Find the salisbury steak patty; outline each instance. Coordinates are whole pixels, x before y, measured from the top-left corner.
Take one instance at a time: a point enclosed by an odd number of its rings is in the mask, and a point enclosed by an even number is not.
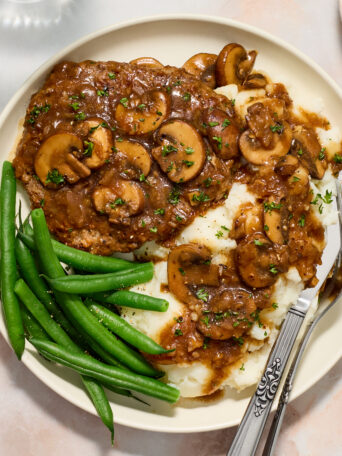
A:
[[[138,247],[147,240],[168,240],[208,206],[220,200],[231,186],[231,169],[237,150],[238,129],[231,103],[184,70],[171,67],[152,69],[126,63],[85,61],[80,63],[64,62],[57,65],[47,79],[42,89],[33,96],[27,111],[23,136],[18,147],[14,164],[17,178],[22,181],[30,197],[33,207],[43,207],[51,232],[64,243],[100,254],[109,254],[115,251],[128,252]],[[229,142],[222,142],[223,133],[229,137]]]

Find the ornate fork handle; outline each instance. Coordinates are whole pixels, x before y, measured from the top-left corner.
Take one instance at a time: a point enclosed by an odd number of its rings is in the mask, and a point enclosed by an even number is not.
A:
[[[233,442],[226,456],[253,456],[255,453],[275,396],[277,391],[289,357],[304,319],[305,313],[292,306],[288,312],[279,334],[278,338],[269,358],[267,365],[261,380],[248,406]]]

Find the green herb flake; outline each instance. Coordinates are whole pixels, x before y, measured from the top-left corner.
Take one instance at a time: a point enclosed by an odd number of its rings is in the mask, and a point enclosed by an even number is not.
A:
[[[152,227],[151,229],[150,227],[150,232],[155,233],[157,233],[158,229],[157,227]]]
[[[180,195],[181,193],[179,189],[180,188],[174,187],[170,193],[168,198],[168,202],[171,204],[175,205],[179,203]]]
[[[180,267],[179,269],[178,267],[178,269],[181,274],[182,275],[183,275],[184,277],[185,273],[184,269]]]
[[[325,149],[325,147],[321,149],[319,154],[318,158],[320,161],[324,160],[325,156],[326,147]]]
[[[181,329],[176,329],[174,333],[176,337],[181,336],[183,335],[183,331],[182,333]]]
[[[222,124],[222,131],[228,126],[231,124],[230,120],[226,118],[225,118]]]
[[[300,178],[299,178],[295,176],[294,175],[292,182],[296,182],[300,181]]]
[[[306,219],[305,214],[302,214],[299,219],[298,222],[299,226],[304,227],[305,225],[305,223]]]
[[[271,263],[269,266],[269,269],[271,273],[275,275],[278,274],[279,271],[278,270],[275,266],[275,265]]]
[[[120,99],[120,103],[126,108],[128,107],[128,98],[125,97]]]
[[[139,180],[141,182],[147,181],[146,180],[146,178],[143,172],[141,175],[140,173]]]
[[[275,132],[280,133],[282,132],[284,127],[283,126],[283,125],[279,123],[279,124],[272,125],[271,124],[270,129],[274,134]]]
[[[204,184],[206,188],[210,187],[212,183],[212,179],[213,178],[209,177],[203,181],[203,185]]]
[[[155,210],[154,213],[155,214],[160,215],[164,215],[165,213],[165,209],[161,208],[159,208]]]
[[[261,240],[255,239],[254,242],[255,245],[258,246],[263,246],[264,245],[263,242],[259,241]]]
[[[222,238],[223,236],[223,232],[219,230],[215,235],[218,239]]]
[[[85,148],[83,152],[83,155],[87,157],[91,157],[94,147],[94,143],[90,141],[84,141],[84,144]]]
[[[273,202],[269,203],[268,202],[264,202],[264,209],[265,213],[270,212],[272,212],[272,210],[280,210],[282,206],[282,204],[281,203],[277,204]]]
[[[47,177],[45,183],[53,183],[57,185],[64,183],[64,178],[59,172],[56,168],[52,169],[53,170],[48,171]]]
[[[218,123],[220,122],[210,122],[207,124],[211,127],[214,127],[220,124]]]
[[[208,300],[208,296],[209,296],[207,292],[206,293],[204,288],[201,289],[196,292],[196,294],[197,298],[203,301],[203,302],[207,302]]]
[[[272,302],[272,307],[273,309],[277,309],[279,306],[275,301],[273,304]]]
[[[106,88],[102,90],[97,90],[97,95],[102,97],[103,96],[107,97],[109,96],[109,92],[107,88]]]
[[[301,156],[303,155],[303,150],[300,148],[297,153],[300,157]]]
[[[245,371],[244,362],[239,369],[239,370],[244,371]]]
[[[176,216],[176,220],[179,222],[183,220],[183,218],[181,216],[177,215]]]
[[[210,317],[206,316],[200,320],[207,326],[205,327],[208,327],[210,326],[209,322],[209,318]]]
[[[265,224],[264,226],[264,230],[265,232],[269,231],[269,226]]]
[[[210,200],[209,196],[204,193],[205,192],[201,192],[198,194],[195,193],[192,197],[192,201],[197,202],[205,202],[210,201]]]
[[[235,104],[236,100],[234,99],[231,100],[231,105],[234,106],[235,106]]]
[[[42,199],[40,201],[40,206],[43,207],[44,207],[45,203],[45,201],[46,200]]]
[[[193,161],[186,160],[182,160],[182,163],[186,165],[187,168],[188,166],[188,168],[194,165],[195,162]]]
[[[76,113],[74,117],[75,120],[85,120],[86,116],[84,112],[78,112],[80,113]]]
[[[116,74],[111,72],[109,72],[108,75],[108,77],[112,80],[116,79]]]
[[[183,99],[186,101],[190,101],[191,99],[191,94],[187,92],[183,95]]]
[[[164,157],[168,155],[173,152],[177,152],[178,150],[177,148],[170,144],[168,145],[164,145],[162,148],[162,156]]]
[[[220,151],[222,148],[222,137],[217,136],[213,136],[212,139],[218,143],[217,146]]]
[[[188,148],[185,148],[185,153],[188,155],[190,155],[194,153],[194,149],[190,147],[186,147]]]

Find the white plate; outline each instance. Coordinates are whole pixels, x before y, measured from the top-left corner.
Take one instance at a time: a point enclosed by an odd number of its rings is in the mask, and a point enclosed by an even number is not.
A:
[[[9,102],[0,118],[1,162],[7,157],[17,137],[19,120],[23,118],[31,95],[39,89],[54,64],[64,59],[79,61],[84,59],[128,61],[139,56],[153,56],[163,63],[180,66],[192,55],[198,52],[218,53],[227,42],[239,42],[248,49],[258,49],[257,68],[266,70],[270,75],[281,73],[281,79],[295,86],[299,97],[304,94],[321,97],[324,101],[329,120],[338,126],[342,115],[342,92],[335,82],[311,60],[284,42],[256,28],[227,19],[192,15],[171,15],[137,20],[113,26],[92,34],[76,42],[58,54],[37,70]],[[228,390],[224,397],[212,402],[202,402],[198,400],[181,400],[177,406],[171,406],[156,400],[148,400],[152,407],[146,407],[134,401],[112,394],[115,422],[132,427],[163,432],[194,432],[218,429],[239,424],[253,390],[249,389],[240,394]],[[337,344],[342,330],[342,313],[337,305],[325,318],[317,330],[302,362],[291,398],[293,399],[310,387],[332,367],[342,354],[342,344]],[[36,355],[28,343],[22,360],[29,369],[49,387],[69,401],[85,410],[95,414],[93,407],[80,384],[79,376],[74,374],[68,369],[48,363]],[[7,339],[3,318],[0,319],[0,329]]]

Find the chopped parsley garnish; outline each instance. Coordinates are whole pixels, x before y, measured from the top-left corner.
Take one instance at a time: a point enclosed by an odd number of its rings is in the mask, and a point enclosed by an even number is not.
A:
[[[235,328],[239,326],[240,322],[239,321],[235,321],[232,326]]]
[[[181,221],[184,219],[178,215],[176,215],[176,220],[180,222]]]
[[[164,114],[160,111],[156,111],[156,114],[160,116],[161,116]]]
[[[174,187],[170,193],[168,199],[169,203],[175,205],[179,203],[180,194],[181,194],[180,190],[178,187]]]
[[[93,150],[94,146],[94,143],[89,141],[84,141],[84,144],[85,148],[83,152],[84,156],[89,157],[93,156],[92,155]]]
[[[76,119],[74,120],[85,120],[86,117],[84,113],[82,112],[78,112],[80,113],[76,113],[74,118]]]
[[[223,232],[219,230],[215,235],[218,239],[222,237],[223,237]]]
[[[278,269],[276,268],[274,264],[270,264],[269,267],[270,272],[275,275],[278,273]]]
[[[176,329],[174,333],[176,337],[177,336],[178,338],[178,336],[182,336],[183,335],[183,331],[182,333],[181,329]]]
[[[324,148],[326,147],[322,148],[319,154],[318,158],[321,162],[325,157],[325,154],[326,148]]]
[[[263,246],[264,245],[263,242],[259,241],[261,240],[255,239],[254,242],[255,245],[258,246]]]
[[[272,302],[272,307],[273,309],[277,309],[279,307],[277,303],[275,301],[273,304]]]
[[[218,143],[217,146],[220,151],[222,148],[222,137],[217,136],[213,136],[212,139]]]
[[[207,292],[206,293],[204,288],[201,289],[196,292],[196,294],[197,298],[205,302],[209,301],[208,300],[208,296],[209,296]]]
[[[187,92],[183,95],[183,99],[186,101],[190,101],[191,97],[191,94]]]
[[[48,172],[47,177],[45,183],[53,183],[57,185],[64,183],[64,178],[59,172],[56,168],[55,168]]]
[[[210,200],[209,196],[204,193],[205,192],[201,192],[198,194],[195,193],[192,197],[192,201],[197,202],[206,202]]]
[[[184,269],[180,267],[179,269],[178,269],[181,274],[184,275],[185,275],[185,273]]]
[[[123,138],[121,137],[117,137],[116,140],[118,142],[123,142]]]
[[[210,326],[209,322],[209,318],[210,317],[206,316],[202,319],[200,320],[208,327]]]
[[[233,340],[241,346],[244,344],[244,340],[243,337],[240,337],[236,338],[238,337],[233,337]]]
[[[208,348],[208,344],[210,339],[209,337],[205,337],[204,340],[202,348],[205,350]]]
[[[28,123],[32,125],[34,124],[36,120],[40,113],[44,113],[48,112],[52,105],[45,103],[45,105],[40,107],[35,105],[31,111],[30,114],[30,118],[28,119]]]
[[[146,222],[143,220],[141,220],[141,226],[144,227],[146,226]]]
[[[209,178],[205,179],[203,183],[207,188],[211,186],[212,182],[212,178],[211,177],[207,177]]]
[[[235,106],[235,102],[236,100],[235,99],[231,99],[231,105],[234,106]]]
[[[77,102],[75,102],[68,105],[75,111],[79,111],[78,110],[80,107],[79,103]]]
[[[340,164],[342,163],[342,156],[341,154],[337,154],[337,152],[334,156],[334,158],[333,158],[335,163]]]
[[[126,108],[128,107],[128,98],[124,97],[125,98],[120,99],[120,103]]]
[[[300,148],[297,153],[300,157],[301,156],[303,155],[303,150]]]
[[[305,214],[302,214],[299,219],[298,222],[299,226],[304,227],[305,225],[305,223],[306,219]]]
[[[230,120],[226,118],[225,118],[222,124],[222,130],[223,130],[228,126],[231,124]]]
[[[139,180],[141,182],[147,181],[146,180],[146,178],[143,172],[141,175],[140,173]]]
[[[265,224],[264,226],[264,230],[265,232],[269,231],[269,226]]]
[[[159,208],[155,210],[154,213],[155,214],[160,215],[164,215],[165,213],[165,209],[161,208]]]
[[[210,122],[207,124],[211,127],[214,127],[220,124],[218,123],[220,122]]]
[[[97,95],[100,96],[104,96],[108,97],[109,96],[109,92],[107,88],[106,88],[102,90],[97,90]]]
[[[194,153],[194,149],[190,147],[186,147],[188,148],[185,148],[185,153],[188,155],[190,155]]]
[[[296,182],[301,181],[299,180],[301,179],[296,176],[294,176],[292,182]]]
[[[183,317],[181,316],[177,317],[179,318],[174,317],[174,322],[175,320],[178,324],[179,323],[183,322]]]
[[[273,202],[269,203],[268,202],[264,202],[264,209],[265,213],[270,212],[273,210],[280,210],[282,206],[282,204],[281,203],[277,204]]]
[[[144,109],[146,106],[146,104],[141,103],[143,104],[138,105],[138,109],[143,110],[144,110]]]
[[[244,371],[245,371],[244,362],[239,369],[239,370]]]
[[[174,164],[172,161],[168,167],[167,166],[166,173],[170,173],[172,170],[174,166]]]
[[[164,145],[162,148],[162,156],[164,157],[173,152],[177,152],[178,150],[177,148],[170,144],[168,145]]]
[[[225,225],[221,225],[221,228],[227,231],[230,231],[229,228],[228,229]]]
[[[281,124],[274,124],[276,125],[272,125],[271,124],[270,129],[273,133],[278,132],[276,133],[281,133],[283,130],[283,125]]]
[[[155,233],[157,233],[158,229],[157,227],[152,227],[151,229],[150,227],[150,232]]]
[[[116,79],[116,74],[111,72],[109,72],[108,75],[108,77],[112,80]]]
[[[45,201],[46,200],[42,199],[40,201],[40,206],[43,207],[44,207]]]
[[[182,163],[186,165],[187,168],[188,166],[188,168],[194,165],[195,162],[193,161],[186,160],[182,160]]]
[[[120,198],[117,198],[114,202],[110,203],[110,206],[111,208],[115,208],[115,206],[121,206],[125,204],[125,201]]]

